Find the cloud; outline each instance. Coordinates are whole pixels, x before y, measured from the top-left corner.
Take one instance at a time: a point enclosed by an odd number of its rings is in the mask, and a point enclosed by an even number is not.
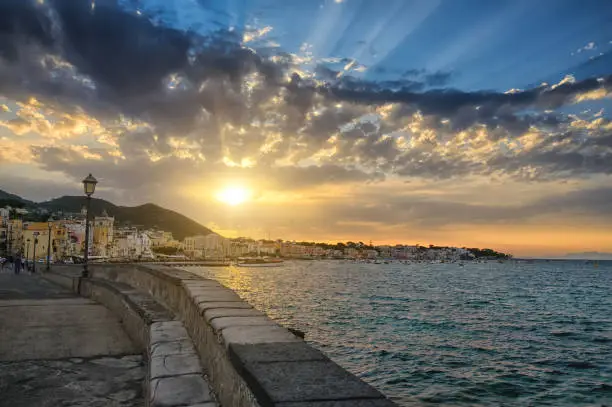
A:
[[[589,42],[584,46],[580,48],[578,48],[576,52],[580,53],[583,51],[588,51],[595,50],[597,47],[595,42]]]
[[[358,61],[344,58],[322,61],[270,47],[258,47],[257,38],[266,36],[273,27],[249,27],[245,32],[219,28],[202,35],[164,26],[136,13],[128,13],[111,2],[99,2],[93,11],[89,4],[58,0],[44,2],[18,1],[3,2],[0,7],[0,93],[18,102],[13,117],[1,120],[0,125],[17,135],[38,134],[42,138],[30,143],[33,159],[43,168],[77,177],[94,169],[124,189],[160,184],[155,180],[194,179],[205,171],[234,175],[244,173],[273,178],[275,188],[296,188],[310,185],[378,181],[391,176],[443,179],[463,176],[501,174],[532,181],[610,173],[609,121],[578,121],[555,109],[607,97],[612,93],[612,75],[582,80],[567,76],[555,84],[502,93],[490,91],[467,92],[446,87],[456,73],[408,69],[397,79],[372,81],[360,76]]]

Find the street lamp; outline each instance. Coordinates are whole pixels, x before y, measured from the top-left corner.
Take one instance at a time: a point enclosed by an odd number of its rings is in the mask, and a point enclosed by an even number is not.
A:
[[[25,265],[26,263],[26,268],[30,268],[28,266],[29,256],[30,238],[27,238],[26,240],[27,244],[26,249],[26,260]]]
[[[12,224],[10,221],[10,214],[9,216],[9,222],[7,223],[8,233],[8,245],[7,243],[8,250],[8,254],[12,259],[12,239],[13,231]]]
[[[89,240],[90,209],[91,200],[91,196],[94,193],[97,182],[91,173],[82,181],[84,186],[84,192],[86,195],[86,221],[85,242],[84,265],[82,273],[82,277],[86,278],[89,276],[88,269]]]
[[[33,261],[32,268],[32,273],[35,273],[36,271],[36,247],[38,243],[38,239],[36,236],[34,240],[33,252],[33,256],[32,261]]]
[[[52,218],[49,218],[48,223],[48,237],[47,254],[46,271],[49,272],[50,270],[50,266],[51,246],[51,237],[53,222]]]

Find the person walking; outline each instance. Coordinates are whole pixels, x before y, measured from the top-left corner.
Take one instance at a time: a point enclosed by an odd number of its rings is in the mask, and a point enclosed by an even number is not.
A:
[[[14,271],[15,274],[19,274],[22,266],[23,258],[22,258],[20,253],[18,253],[15,258],[13,263]]]

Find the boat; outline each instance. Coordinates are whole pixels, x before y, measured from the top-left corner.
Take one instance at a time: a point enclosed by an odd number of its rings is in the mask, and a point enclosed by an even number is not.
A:
[[[278,267],[282,266],[284,262],[282,259],[262,257],[256,258],[239,258],[235,266],[244,267]]]

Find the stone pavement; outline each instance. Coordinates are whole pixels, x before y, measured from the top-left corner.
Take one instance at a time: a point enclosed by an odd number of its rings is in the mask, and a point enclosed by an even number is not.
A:
[[[55,407],[59,406],[82,407],[144,407],[143,390],[143,383],[145,371],[141,354],[128,356],[104,357],[90,359],[76,358],[57,360],[37,360],[13,362],[0,362],[0,407]]]
[[[123,330],[119,321],[103,306],[89,300],[78,297],[72,293],[43,279],[39,275],[0,273],[0,395],[0,406],[143,406],[142,381],[145,373],[142,358]]]
[[[76,298],[74,294],[61,287],[41,278],[37,274],[31,275],[27,272],[23,272],[18,275],[7,271],[6,267],[0,275],[0,301],[28,299],[30,300],[43,299]]]

